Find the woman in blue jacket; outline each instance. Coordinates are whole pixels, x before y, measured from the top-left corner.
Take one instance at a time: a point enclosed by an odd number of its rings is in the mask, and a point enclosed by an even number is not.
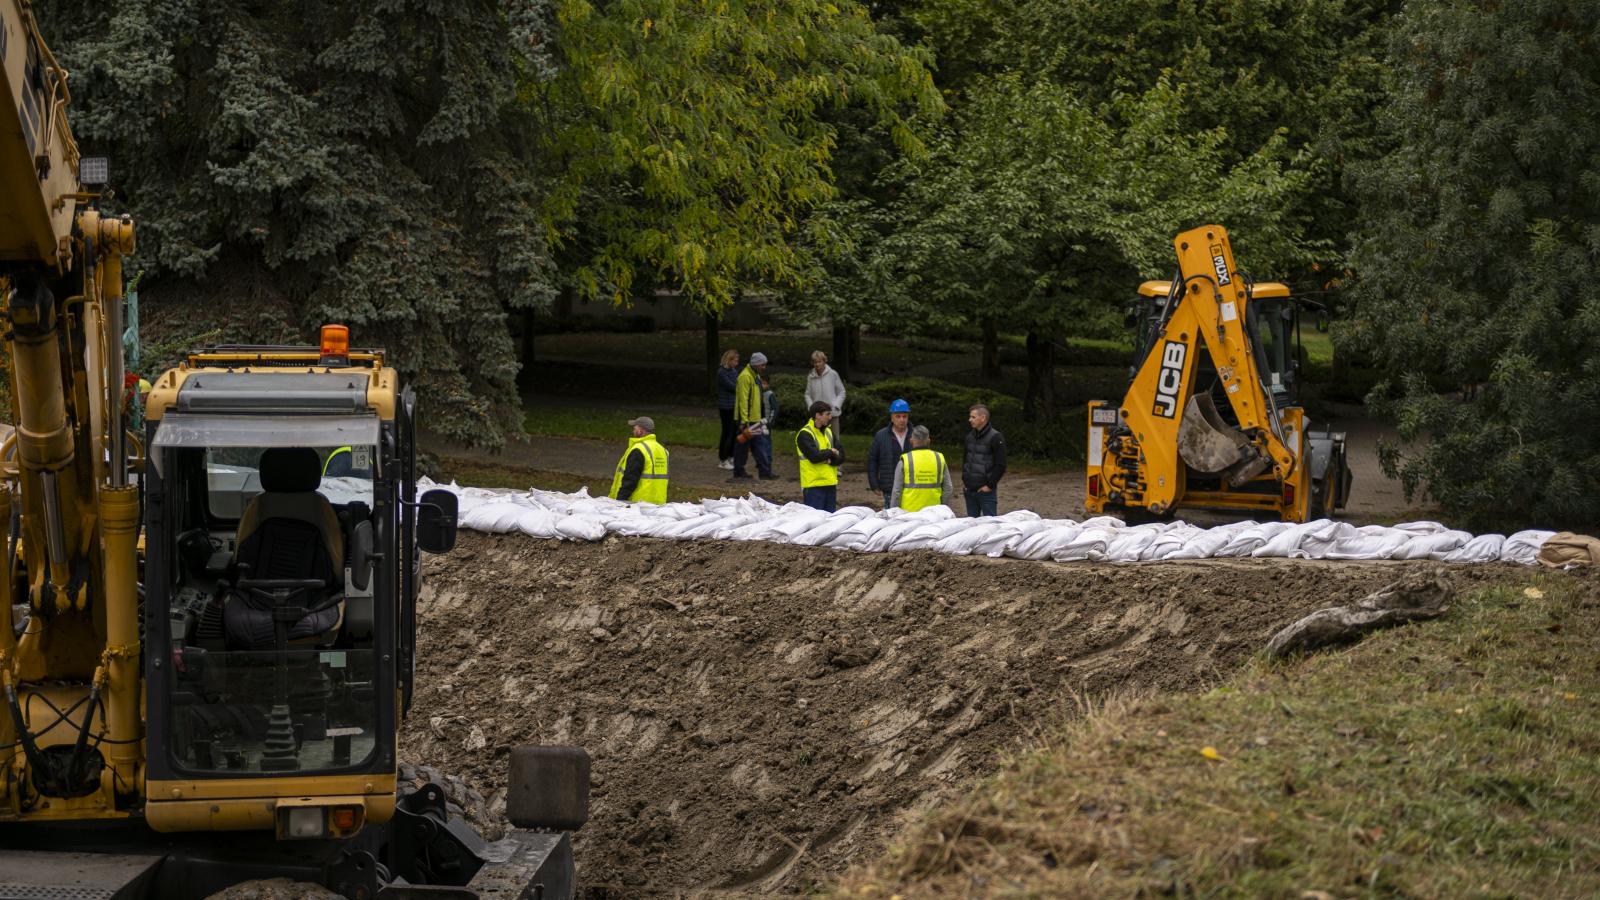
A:
[[[717,376],[717,402],[721,423],[719,446],[720,469],[733,470],[733,452],[737,431],[734,419],[734,413],[740,357],[738,350],[730,348],[723,353]]]

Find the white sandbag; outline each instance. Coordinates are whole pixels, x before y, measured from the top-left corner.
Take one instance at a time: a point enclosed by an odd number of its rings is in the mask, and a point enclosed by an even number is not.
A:
[[[606,531],[604,521],[597,517],[586,515],[559,516],[556,522],[556,532],[561,537],[572,540],[597,541],[604,537]]]
[[[1073,541],[1084,528],[1076,523],[1068,520],[1060,522],[1052,522],[1028,535],[1005,549],[1005,555],[1014,558],[1034,560],[1044,560],[1053,558],[1053,553],[1059,548]]]
[[[1441,561],[1456,563],[1483,563],[1500,561],[1506,537],[1500,534],[1487,534],[1474,537],[1459,549],[1445,555]]]
[[[1501,553],[1501,559],[1508,562],[1514,562],[1531,566],[1536,563],[1539,550],[1548,539],[1554,536],[1555,532],[1546,530],[1523,530],[1515,533],[1507,537]]]

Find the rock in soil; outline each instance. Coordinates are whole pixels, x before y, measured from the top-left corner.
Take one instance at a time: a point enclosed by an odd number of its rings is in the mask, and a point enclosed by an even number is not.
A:
[[[1073,694],[1199,688],[1228,672],[1282,626],[1336,599],[1356,600],[1410,570],[1412,564],[1234,560],[1118,566],[962,558],[927,552],[876,555],[771,544],[610,538],[594,544],[463,533],[456,551],[430,560],[421,598],[417,702],[403,731],[403,754],[461,775],[481,796],[502,797],[509,749],[519,744],[581,745],[594,757],[591,819],[576,837],[580,878],[594,896],[732,889],[755,894],[802,892],[877,852],[908,818],[994,768],[999,753],[1024,747],[1040,729],[1073,716]],[[1493,567],[1474,567],[1466,578],[1491,578]]]

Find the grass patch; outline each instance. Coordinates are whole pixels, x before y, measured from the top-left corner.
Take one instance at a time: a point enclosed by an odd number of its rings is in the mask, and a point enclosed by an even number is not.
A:
[[[1600,672],[1592,638],[1600,621],[1600,578],[1533,573],[1517,582],[1473,591],[1442,621],[1377,634],[1352,648],[1277,664],[1258,661],[1210,693],[1108,701],[1048,736],[1043,747],[1012,760],[967,798],[936,810],[878,862],[849,874],[834,890],[845,897],[1009,895],[1021,896],[1458,897],[1583,897],[1600,895]]]
[[[576,408],[543,404],[534,401],[525,405],[524,426],[530,435],[588,438],[622,443],[625,439],[626,428],[620,424],[637,414],[621,407],[598,407]],[[668,413],[652,413],[658,438],[669,450],[675,447],[717,449],[720,434],[720,419]],[[843,442],[847,460],[864,461],[871,441],[871,434],[845,433]],[[793,456],[793,430],[779,427],[773,435],[774,453]]]
[[[704,364],[704,334],[701,330],[643,333],[576,333],[540,335],[536,338],[537,354],[541,356],[571,357],[599,361],[622,359],[632,362]],[[832,355],[832,335],[786,334],[720,331],[720,347],[738,349],[744,362],[757,350],[765,353],[774,367],[802,370],[809,368],[811,351],[819,350]],[[946,358],[951,355],[949,346],[937,344],[908,345],[907,341],[864,335],[861,341],[861,367],[869,371],[897,371]]]

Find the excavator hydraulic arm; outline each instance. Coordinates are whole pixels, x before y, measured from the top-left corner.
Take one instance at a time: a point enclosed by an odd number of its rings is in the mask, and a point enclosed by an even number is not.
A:
[[[79,152],[67,122],[66,109],[70,98],[65,71],[58,65],[39,34],[28,0],[0,0],[0,104],[0,183],[5,199],[0,205],[0,261],[40,262],[61,273],[71,266],[71,237],[79,195]]]

